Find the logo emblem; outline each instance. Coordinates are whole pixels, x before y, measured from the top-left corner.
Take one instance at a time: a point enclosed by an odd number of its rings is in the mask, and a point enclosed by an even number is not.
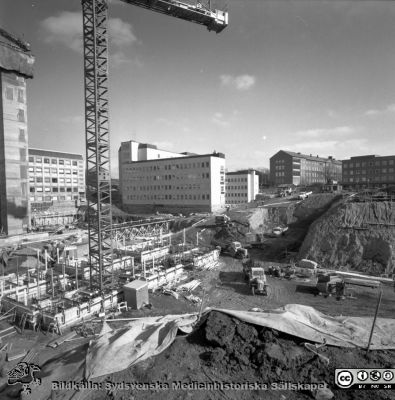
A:
[[[371,380],[376,381],[377,381],[381,378],[381,374],[378,370],[374,370],[370,372],[370,376]]]
[[[350,371],[346,370],[339,371],[336,377],[336,381],[337,385],[343,388],[347,388],[351,386],[353,382],[353,375]]]
[[[35,364],[32,364],[24,362],[20,362],[12,369],[7,373],[8,381],[7,380],[8,385],[14,385],[19,383],[22,384],[22,392],[24,393],[31,394],[31,385],[35,385],[37,386],[41,384],[41,378],[38,378],[34,375],[42,369]]]
[[[394,373],[391,371],[387,370],[383,372],[383,379],[388,382],[389,381],[393,379],[394,377]]]
[[[358,380],[363,381],[367,380],[369,376],[369,374],[364,370],[360,370],[362,371],[358,371],[357,376]]]

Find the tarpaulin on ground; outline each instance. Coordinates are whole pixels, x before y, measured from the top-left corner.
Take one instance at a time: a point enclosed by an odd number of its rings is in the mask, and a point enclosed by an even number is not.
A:
[[[114,330],[109,325],[109,323],[104,323],[99,338],[91,343],[86,358],[86,364],[85,377],[89,379],[120,371],[141,361],[160,353],[168,347],[174,340],[179,329],[185,333],[190,333],[197,318],[197,314],[187,314],[185,315],[170,315],[158,317],[151,317],[143,318],[131,321],[121,328]]]
[[[356,347],[367,348],[369,337],[373,322],[373,316],[367,317],[350,317],[344,316],[334,317],[328,316],[318,311],[312,307],[296,304],[290,304],[275,310],[255,311],[240,311],[220,309],[211,309],[207,311],[216,310],[227,314],[249,323],[270,328],[311,341],[319,343],[326,343],[330,345],[341,347]],[[383,318],[377,318],[370,348],[376,350],[395,349],[395,319]]]
[[[86,378],[90,379],[122,370],[163,351],[173,342],[179,329],[187,333],[191,332],[193,325],[197,319],[197,314],[188,314],[186,315],[170,315],[162,317],[149,317],[131,321],[125,326],[116,330],[112,330],[108,323],[104,323],[102,332],[98,339],[91,343],[86,359]],[[274,329],[309,341],[341,347],[356,347],[367,348],[373,317],[330,317],[308,306],[291,304],[275,310],[261,311],[242,311],[219,309],[206,309],[205,315],[212,311],[219,311],[249,323]],[[395,349],[395,319],[377,318],[371,345],[371,350],[386,349]]]

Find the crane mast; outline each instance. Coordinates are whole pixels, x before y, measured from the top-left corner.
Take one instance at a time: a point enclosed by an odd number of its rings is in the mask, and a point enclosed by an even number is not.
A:
[[[83,15],[84,73],[85,109],[86,170],[86,178],[88,210],[90,285],[92,290],[98,289],[103,294],[103,274],[112,264],[113,253],[112,248],[111,168],[110,157],[109,107],[108,96],[108,34],[107,30],[108,10],[108,0],[81,0]],[[228,25],[228,13],[220,10],[212,10],[202,6],[200,2],[193,5],[176,0],[122,0],[123,2],[141,7],[164,14],[206,26],[208,30],[219,33]],[[95,216],[91,215],[91,209],[95,210]]]

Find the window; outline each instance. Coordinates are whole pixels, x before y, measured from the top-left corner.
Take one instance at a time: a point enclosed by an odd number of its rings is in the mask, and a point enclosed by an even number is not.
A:
[[[57,171],[57,168],[51,168],[51,173],[55,173],[56,175]]]
[[[54,192],[58,192],[58,188],[57,187],[53,187],[52,190]]]
[[[64,160],[59,160],[59,165],[64,165]]]
[[[42,168],[40,167],[36,167],[36,172],[38,173],[42,173]]]
[[[45,184],[46,183],[50,183],[50,179],[52,178],[47,177],[45,178],[44,179]]]
[[[40,157],[36,157],[36,163],[41,163],[42,162],[42,158]]]
[[[44,163],[49,164],[50,163],[50,159],[48,158],[44,158]]]
[[[17,118],[18,121],[21,122],[25,122],[25,114],[23,109],[18,109]]]
[[[29,156],[29,162],[34,162],[34,157],[33,156]],[[30,169],[29,168],[29,170],[30,170]]]
[[[6,87],[5,94],[6,99],[9,100],[13,100],[13,88],[11,87]]]
[[[49,174],[50,172],[50,168],[44,168],[44,173]]]
[[[58,179],[56,178],[52,178],[52,183],[58,183]]]
[[[72,164],[73,166],[77,166],[78,165],[77,161],[73,161]]]
[[[18,89],[18,102],[23,103],[24,103],[24,90],[22,89]]]
[[[65,165],[69,165],[67,166],[71,165],[71,161],[69,160],[65,160]]]
[[[19,141],[26,141],[26,139],[25,130],[23,129],[19,129]],[[30,158],[29,156],[29,160],[30,162]]]
[[[43,182],[43,178],[41,177],[37,177],[36,180],[37,183],[42,183]]]
[[[38,192],[43,192],[43,188],[41,187],[37,187],[36,190]]]
[[[59,188],[60,192],[65,192],[65,188],[63,187],[61,187]]]
[[[30,192],[33,193],[35,192],[35,188],[34,187],[30,187]]]
[[[57,159],[51,159],[51,163],[53,164],[57,164]]]

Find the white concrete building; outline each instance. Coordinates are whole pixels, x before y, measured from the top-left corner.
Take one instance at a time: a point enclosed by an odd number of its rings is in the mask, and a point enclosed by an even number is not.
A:
[[[168,212],[173,213],[212,212],[225,208],[225,154],[217,153],[202,155],[187,153],[176,153],[158,149],[153,145],[130,141],[122,143],[119,152],[119,168],[120,186],[123,208],[129,212],[136,213]]]
[[[246,203],[250,202],[255,200],[256,196],[259,192],[259,177],[255,170],[250,169],[248,170],[244,170],[226,173],[226,205],[232,205]]]
[[[85,165],[84,160],[81,154],[68,153],[49,150],[37,149],[29,148],[28,152],[29,160],[29,175],[30,197],[29,199],[31,204],[42,203],[47,203],[60,201],[85,200]]]

